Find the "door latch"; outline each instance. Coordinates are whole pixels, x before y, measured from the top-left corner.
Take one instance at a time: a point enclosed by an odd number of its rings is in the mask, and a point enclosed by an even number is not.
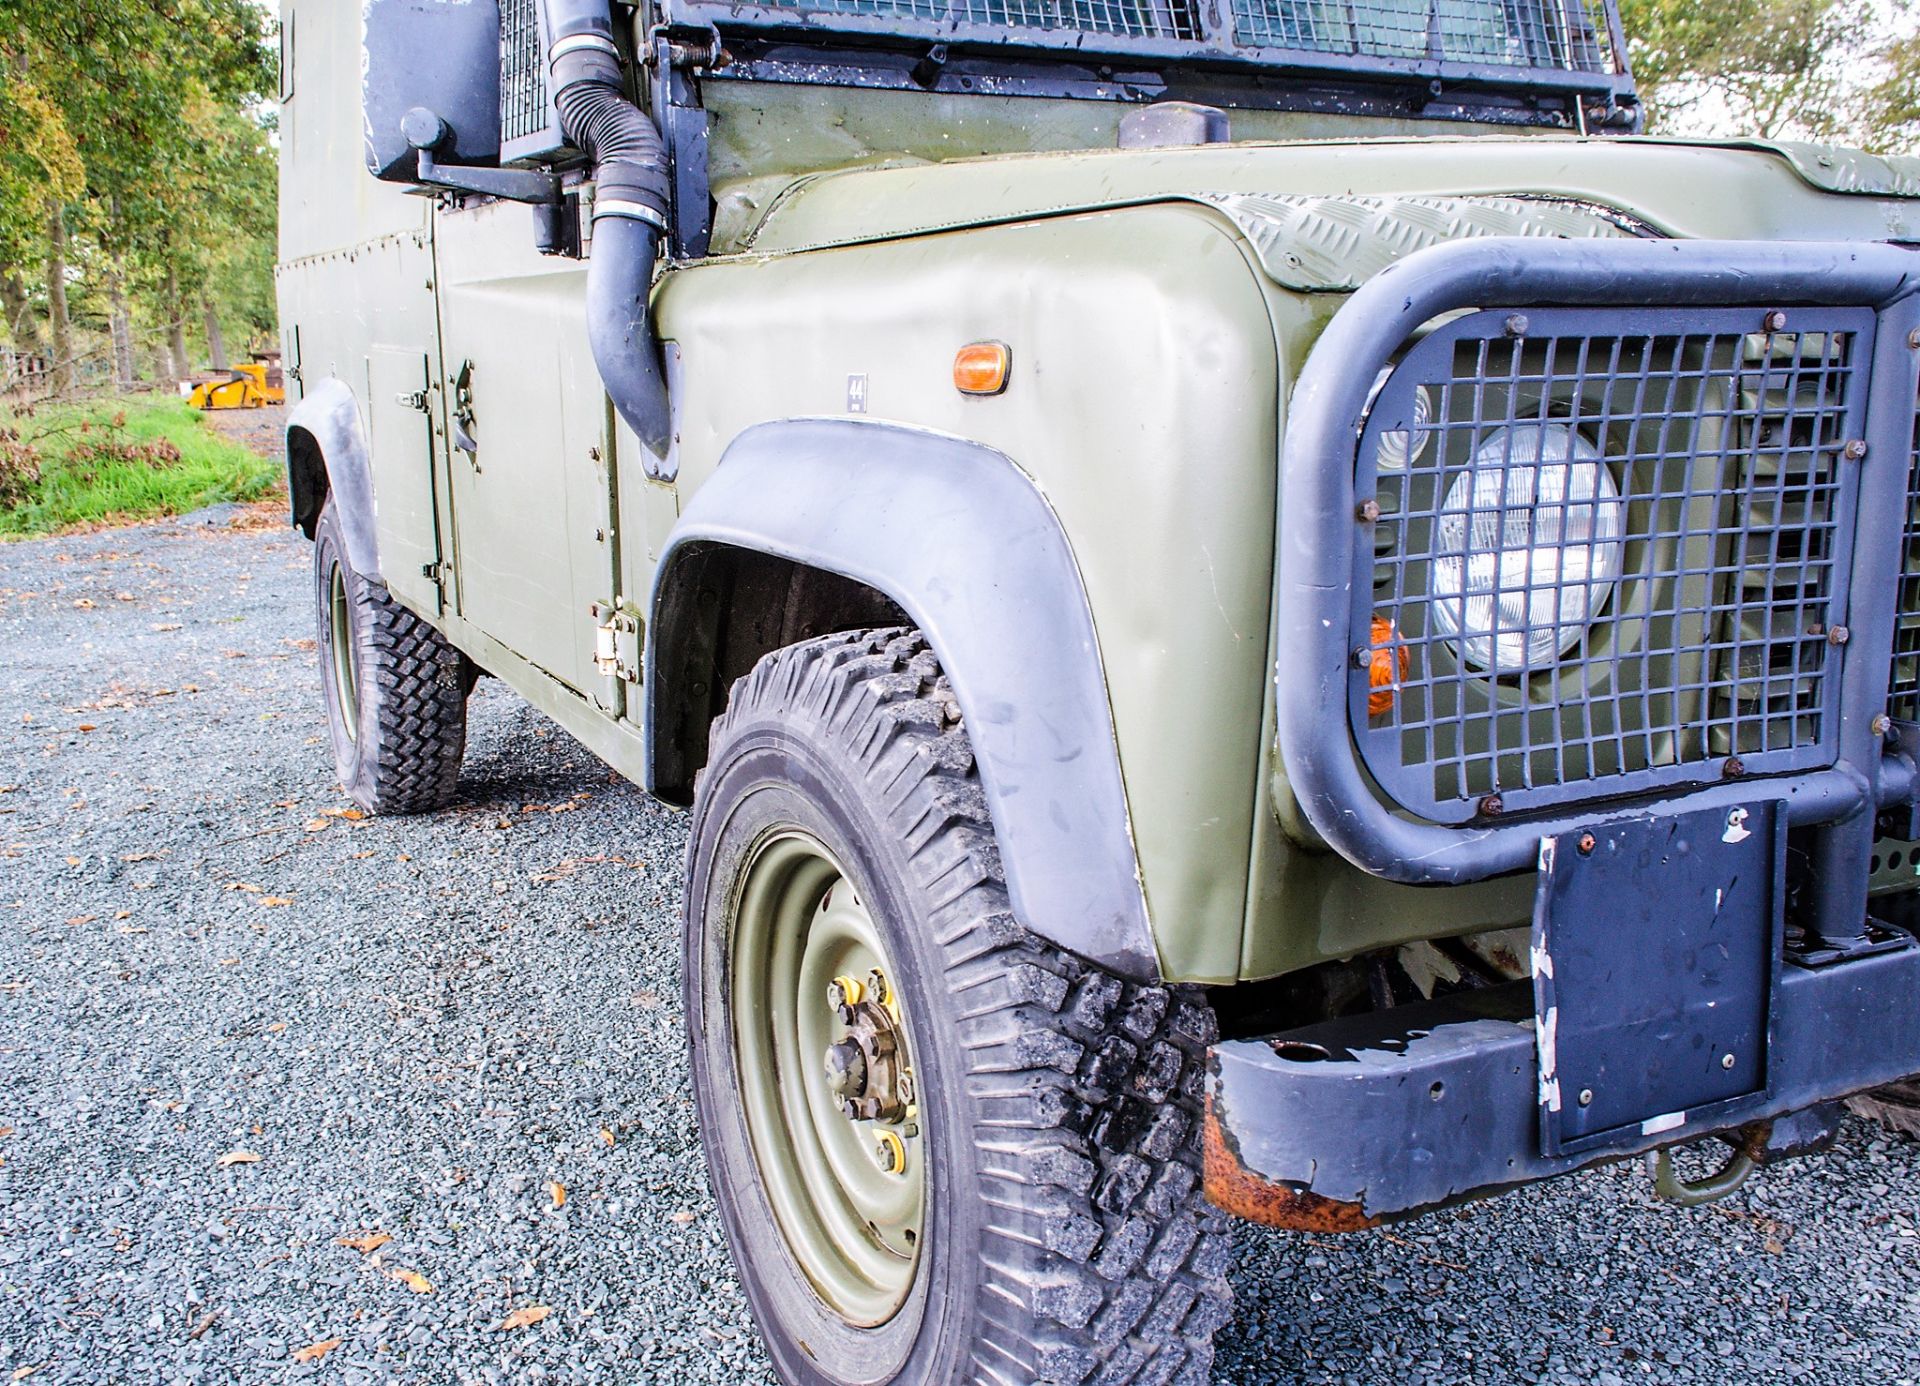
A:
[[[429,412],[428,394],[424,389],[410,392],[401,392],[395,395],[395,402],[403,408],[422,413]]]
[[[454,383],[453,400],[452,436],[455,446],[473,458],[477,457],[478,443],[475,433],[476,423],[472,382],[474,363],[470,358],[462,362]]]
[[[645,622],[637,612],[616,601],[594,604],[591,611],[595,626],[595,666],[602,676],[635,685],[642,683],[643,653]]]

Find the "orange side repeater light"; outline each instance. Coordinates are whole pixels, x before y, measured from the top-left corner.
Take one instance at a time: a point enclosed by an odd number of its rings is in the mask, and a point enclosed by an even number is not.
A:
[[[1410,655],[1405,645],[1401,643],[1394,622],[1377,616],[1372,619],[1370,632],[1372,651],[1369,663],[1370,694],[1368,700],[1368,711],[1371,716],[1381,716],[1393,710],[1398,689],[1410,672]]]
[[[983,396],[998,395],[1008,387],[1010,371],[1010,348],[1003,343],[988,341],[968,344],[959,350],[954,361],[953,378],[956,388],[964,394]]]

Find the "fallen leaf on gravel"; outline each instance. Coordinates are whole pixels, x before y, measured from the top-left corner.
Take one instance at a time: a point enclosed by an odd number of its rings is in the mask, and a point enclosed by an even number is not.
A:
[[[0,1126],[0,1138],[11,1136],[14,1132],[14,1127],[10,1125],[5,1126]]]
[[[219,960],[219,964],[223,966],[234,965],[238,964],[241,960],[237,957],[224,958]]]
[[[148,928],[144,926],[123,926],[117,931],[123,935],[138,935],[145,934],[149,932]]]
[[[74,601],[73,606],[79,609],[92,609],[97,605],[91,598],[82,598]]]
[[[521,1308],[510,1313],[501,1325],[501,1331],[511,1331],[539,1323],[551,1313],[550,1306],[536,1305]]]
[[[78,730],[83,733],[91,732],[97,729],[97,724],[82,723],[78,725]]]
[[[613,1133],[608,1128],[601,1128],[598,1133],[601,1140],[609,1149],[615,1145],[615,1138]]]
[[[224,1311],[219,1309],[213,1309],[202,1316],[190,1329],[187,1336],[190,1340],[198,1341],[217,1320],[223,1315]]]
[[[381,1231],[371,1231],[358,1234],[336,1238],[336,1244],[358,1251],[364,1254],[370,1254],[392,1241],[391,1236]]]
[[[266,1029],[269,1033],[277,1033],[284,1032],[287,1028],[286,1022],[275,1022],[267,1026]]]
[[[292,905],[294,902],[291,898],[274,896],[263,896],[256,902],[263,908],[283,907]]]
[[[258,1163],[262,1157],[258,1153],[245,1150],[234,1150],[221,1155],[217,1161],[217,1166],[224,1167],[241,1164],[249,1164]]]
[[[9,1378],[9,1382],[18,1382],[23,1380],[40,1369],[38,1365],[30,1365],[14,1369]]]
[[[696,1216],[692,1211],[680,1210],[670,1214],[670,1220],[676,1224],[684,1226],[692,1223]]]
[[[344,808],[329,808],[321,811],[323,816],[341,818],[350,821],[360,821],[366,818],[366,814],[358,808],[348,807]]]
[[[258,894],[262,892],[262,888],[256,884],[241,882],[229,882],[223,888],[229,891],[240,891],[249,893]]]
[[[165,848],[161,850],[145,851],[122,855],[119,860],[126,863],[133,863],[158,860],[169,854]]]
[[[326,818],[316,818],[307,821],[303,826],[305,831],[310,833],[322,831],[331,825]]]
[[[17,792],[19,785],[0,785],[0,794],[7,794]]]
[[[131,592],[123,592],[115,593],[115,599],[124,602],[131,602],[135,600],[135,595]]]
[[[318,647],[315,638],[298,638],[300,639],[283,638],[282,643],[294,649],[305,652],[312,652]]]
[[[244,651],[228,649],[221,652],[223,658],[230,659],[242,659],[248,657]]]
[[[77,866],[81,865],[81,858],[70,854],[65,860],[69,866]]]
[[[432,1285],[424,1276],[415,1271],[397,1268],[391,1272],[393,1277],[403,1283],[415,1293],[423,1294],[432,1293]]]
[[[302,1363],[317,1361],[343,1344],[343,1339],[335,1337],[329,1339],[318,1341],[295,1351],[291,1356],[294,1361]]]
[[[156,632],[170,632],[179,630],[183,628],[182,623],[159,623],[151,626],[151,629]]]
[[[68,926],[80,926],[94,921],[98,917],[94,915],[79,915],[75,916],[69,917],[65,921]]]
[[[564,1206],[566,1201],[567,1193],[565,1186],[557,1181],[550,1181],[546,1186],[556,1209]]]

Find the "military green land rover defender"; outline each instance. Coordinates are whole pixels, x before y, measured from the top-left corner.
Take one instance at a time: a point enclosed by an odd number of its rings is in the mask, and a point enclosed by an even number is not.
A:
[[[691,806],[683,959],[693,1076],[715,1192],[750,1306],[782,1379],[810,1383],[1200,1383],[1230,1304],[1225,1213],[1321,1232],[1363,1228],[1599,1161],[1651,1153],[1662,1192],[1695,1202],[1831,1137],[1837,1098],[1920,1071],[1920,777],[1920,164],[1813,146],[1646,139],[1615,11],[1593,0],[285,0],[281,270],[292,519],[312,540],[325,700],[341,782],[371,811],[426,811],[454,796],[473,679],[497,676],[661,800]],[[1725,1155],[1718,1174],[1682,1180],[1665,1151],[1705,1140]]]

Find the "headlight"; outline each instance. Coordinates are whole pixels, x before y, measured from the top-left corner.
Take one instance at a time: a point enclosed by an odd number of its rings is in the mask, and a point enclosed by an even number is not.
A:
[[[1620,576],[1625,506],[1597,448],[1562,423],[1498,428],[1478,447],[1471,466],[1448,488],[1438,517],[1433,574],[1433,616],[1440,633],[1450,639],[1466,665],[1503,674],[1545,667],[1579,641],[1607,600]]]

